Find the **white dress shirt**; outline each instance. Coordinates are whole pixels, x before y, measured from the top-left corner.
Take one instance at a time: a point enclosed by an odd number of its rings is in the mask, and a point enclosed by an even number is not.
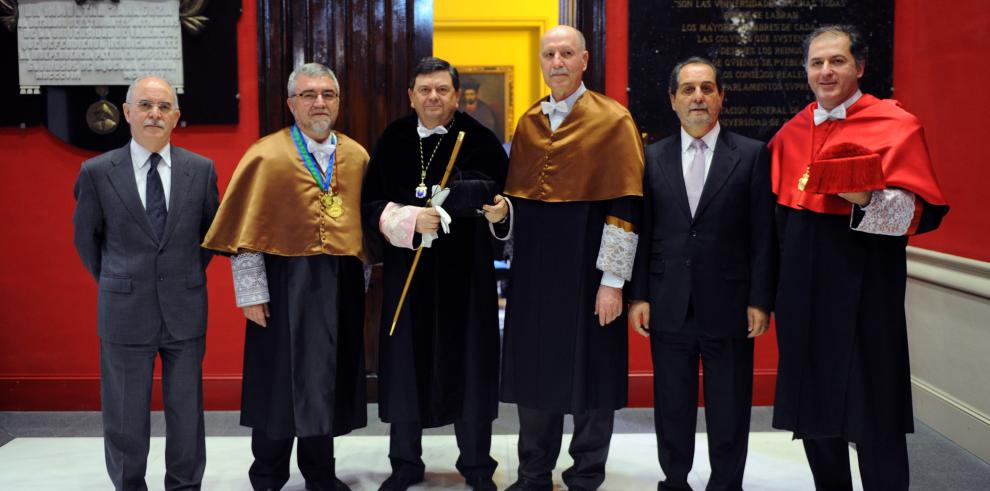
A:
[[[705,153],[705,161],[704,174],[706,178],[711,166],[718,136],[720,132],[720,123],[716,121],[716,125],[706,134],[700,139],[706,144]],[[686,179],[689,167],[695,156],[696,150],[691,145],[695,138],[687,133],[681,126],[682,172]]]
[[[134,169],[137,188],[142,205],[146,207],[146,199],[147,177],[150,166],[149,158],[153,152],[146,149],[132,139],[130,143],[130,153]],[[168,142],[161,150],[157,152],[161,157],[157,169],[159,175],[163,186],[166,208],[167,211],[169,207],[171,180],[171,167],[170,144]]]

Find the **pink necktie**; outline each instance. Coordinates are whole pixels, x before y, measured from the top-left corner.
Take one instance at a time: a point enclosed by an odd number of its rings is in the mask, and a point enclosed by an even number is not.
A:
[[[705,179],[705,154],[706,144],[701,139],[696,139],[690,144],[695,151],[693,159],[688,168],[685,177],[685,182],[689,205],[693,217],[698,205],[703,188]]]

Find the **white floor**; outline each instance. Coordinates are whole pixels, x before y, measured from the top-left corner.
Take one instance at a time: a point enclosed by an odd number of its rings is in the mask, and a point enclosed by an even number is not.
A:
[[[102,438],[64,437],[60,438],[18,438],[0,448],[0,490],[105,490],[111,487],[104,469]],[[800,441],[791,441],[790,433],[780,432],[751,433],[744,487],[748,490],[800,491],[814,488]],[[613,436],[603,490],[654,490],[660,476],[655,439],[652,434],[617,434]],[[356,491],[376,489],[389,473],[387,454],[388,436],[350,436],[336,439],[337,475]],[[250,442],[248,437],[208,437],[207,442],[207,467],[203,483],[203,490],[250,490],[246,471],[251,463]],[[453,436],[425,436],[423,440],[424,458],[427,469],[426,482],[410,489],[461,490],[468,489],[454,467],[456,444]],[[494,435],[491,454],[500,463],[494,479],[501,489],[516,480],[516,435]],[[150,490],[163,490],[164,464],[164,438],[152,438],[149,458],[147,480]],[[697,490],[703,490],[709,473],[705,435],[698,434],[695,463],[689,482]],[[563,489],[560,472],[572,462],[565,449],[570,435],[565,435],[564,447],[554,477],[558,489]],[[293,464],[291,478],[285,490],[304,490],[303,480]],[[854,476],[858,476],[856,459],[851,455]],[[863,488],[857,479],[853,488],[859,491]]]

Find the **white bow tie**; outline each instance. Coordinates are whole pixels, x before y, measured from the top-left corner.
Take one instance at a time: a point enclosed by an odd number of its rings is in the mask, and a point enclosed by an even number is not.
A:
[[[560,101],[556,103],[552,103],[548,101],[541,101],[541,107],[543,114],[549,115],[556,111],[562,114],[566,114],[570,111],[566,102],[567,101]]]
[[[830,119],[834,120],[841,119],[846,119],[846,109],[844,105],[838,105],[830,111],[826,110],[819,106],[815,108],[813,113],[814,123],[816,126]]]
[[[435,134],[443,135],[448,133],[447,129],[443,125],[439,125],[431,129],[426,128],[419,123],[417,126],[417,132],[421,140]]]
[[[333,135],[322,143],[311,140],[307,140],[307,148],[309,152],[315,155],[329,156],[333,154],[336,144],[336,138]]]

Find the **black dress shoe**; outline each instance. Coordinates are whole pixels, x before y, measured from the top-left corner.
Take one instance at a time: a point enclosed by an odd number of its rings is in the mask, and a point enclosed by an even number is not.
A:
[[[383,482],[379,488],[379,491],[406,491],[411,486],[419,483],[423,481],[423,476],[415,477],[409,476],[405,474],[392,474]]]
[[[497,487],[491,477],[474,477],[470,478],[466,478],[466,482],[473,490],[478,491],[497,491]]]

